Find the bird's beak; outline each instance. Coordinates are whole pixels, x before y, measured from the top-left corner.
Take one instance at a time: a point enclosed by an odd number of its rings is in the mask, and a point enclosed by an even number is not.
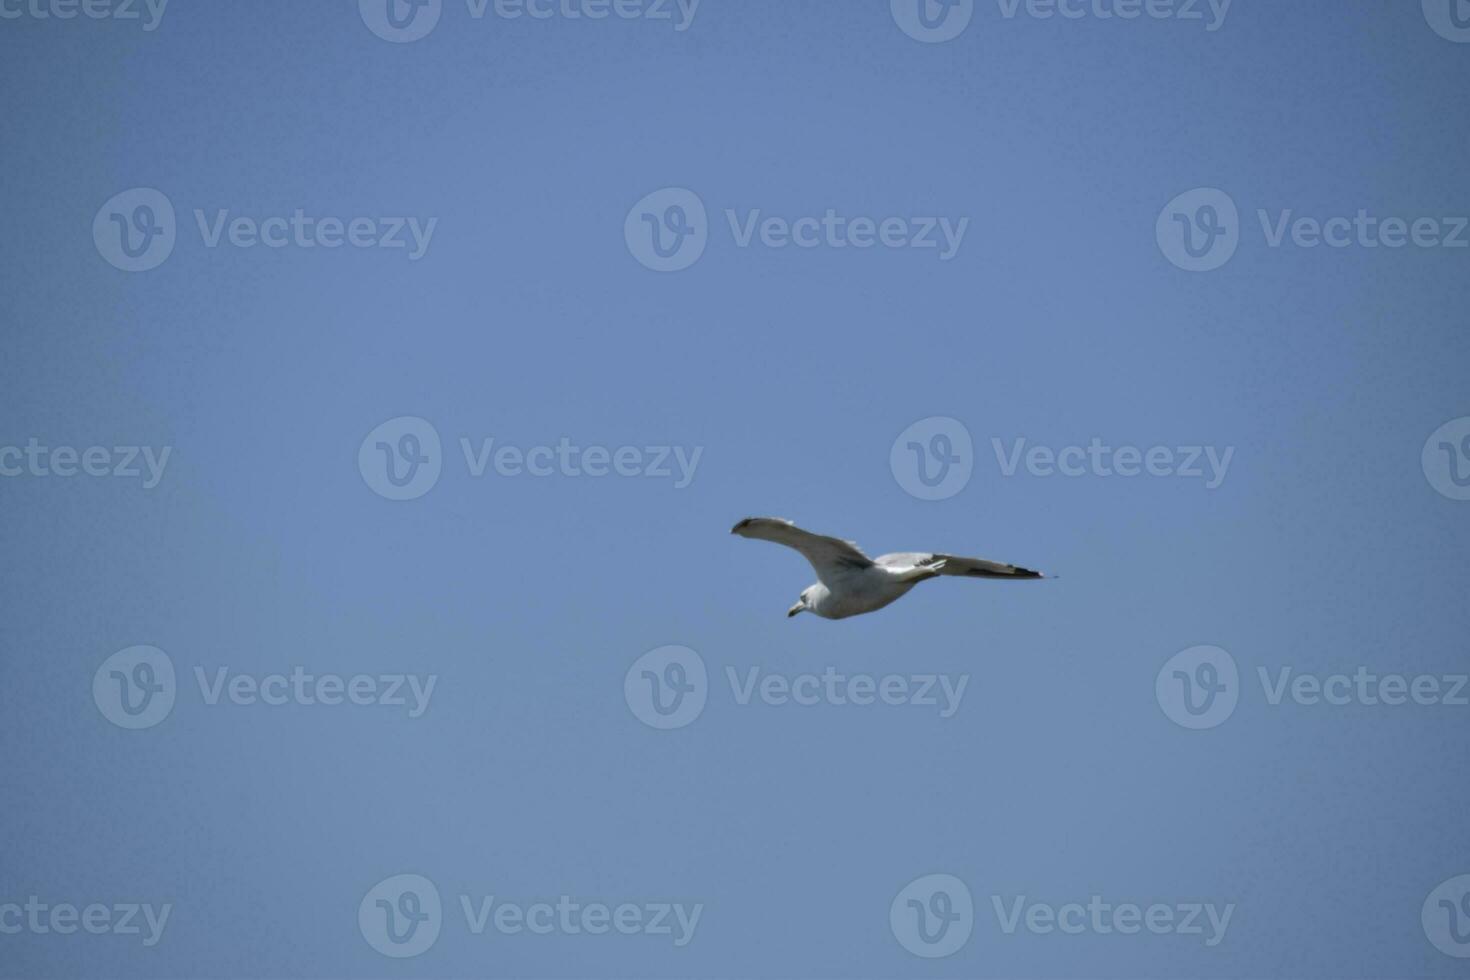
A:
[[[787,614],[788,618],[793,617],[802,611],[803,611],[804,607],[803,603],[798,602],[789,609]]]

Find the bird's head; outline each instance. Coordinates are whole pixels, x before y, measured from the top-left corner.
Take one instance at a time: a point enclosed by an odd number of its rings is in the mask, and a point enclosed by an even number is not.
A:
[[[819,600],[818,590],[822,589],[820,585],[814,585],[803,591],[794,605],[787,612],[788,619],[804,611],[814,612],[816,604]]]

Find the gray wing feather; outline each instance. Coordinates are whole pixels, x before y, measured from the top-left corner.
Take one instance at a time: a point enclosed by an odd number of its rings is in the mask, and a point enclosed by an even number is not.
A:
[[[941,555],[936,555],[944,562],[938,569],[940,575],[1014,580],[1033,579],[1040,579],[1045,577],[1042,573],[1018,566],[981,559]]]
[[[804,530],[787,520],[775,518],[747,518],[736,524],[730,532],[746,538],[769,541],[787,546],[801,553],[810,563],[821,581],[830,586],[831,582],[855,571],[870,567],[874,564],[854,543]]]
[[[898,572],[907,569],[932,568],[937,575],[963,577],[1009,579],[1016,580],[1045,578],[1042,573],[1021,567],[982,559],[961,557],[934,553],[897,553],[880,556],[875,563]]]

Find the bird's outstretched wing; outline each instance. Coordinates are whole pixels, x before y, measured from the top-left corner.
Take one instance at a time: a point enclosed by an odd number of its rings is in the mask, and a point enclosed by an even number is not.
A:
[[[1046,578],[1042,573],[1021,567],[982,559],[927,553],[898,553],[881,556],[875,560],[877,564],[897,572],[928,569],[933,575],[1017,580]]]
[[[749,538],[769,541],[787,546],[801,553],[813,567],[820,581],[831,587],[834,581],[846,575],[872,566],[873,562],[854,543],[831,537],[815,534],[798,527],[788,520],[773,518],[746,518],[732,528],[731,533]]]

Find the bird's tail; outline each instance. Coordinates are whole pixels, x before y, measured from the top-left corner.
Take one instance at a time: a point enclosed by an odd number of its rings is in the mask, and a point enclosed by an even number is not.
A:
[[[899,574],[897,577],[900,582],[920,582],[944,574],[954,574],[945,570],[949,559],[944,556],[934,556],[929,559],[921,562]]]

